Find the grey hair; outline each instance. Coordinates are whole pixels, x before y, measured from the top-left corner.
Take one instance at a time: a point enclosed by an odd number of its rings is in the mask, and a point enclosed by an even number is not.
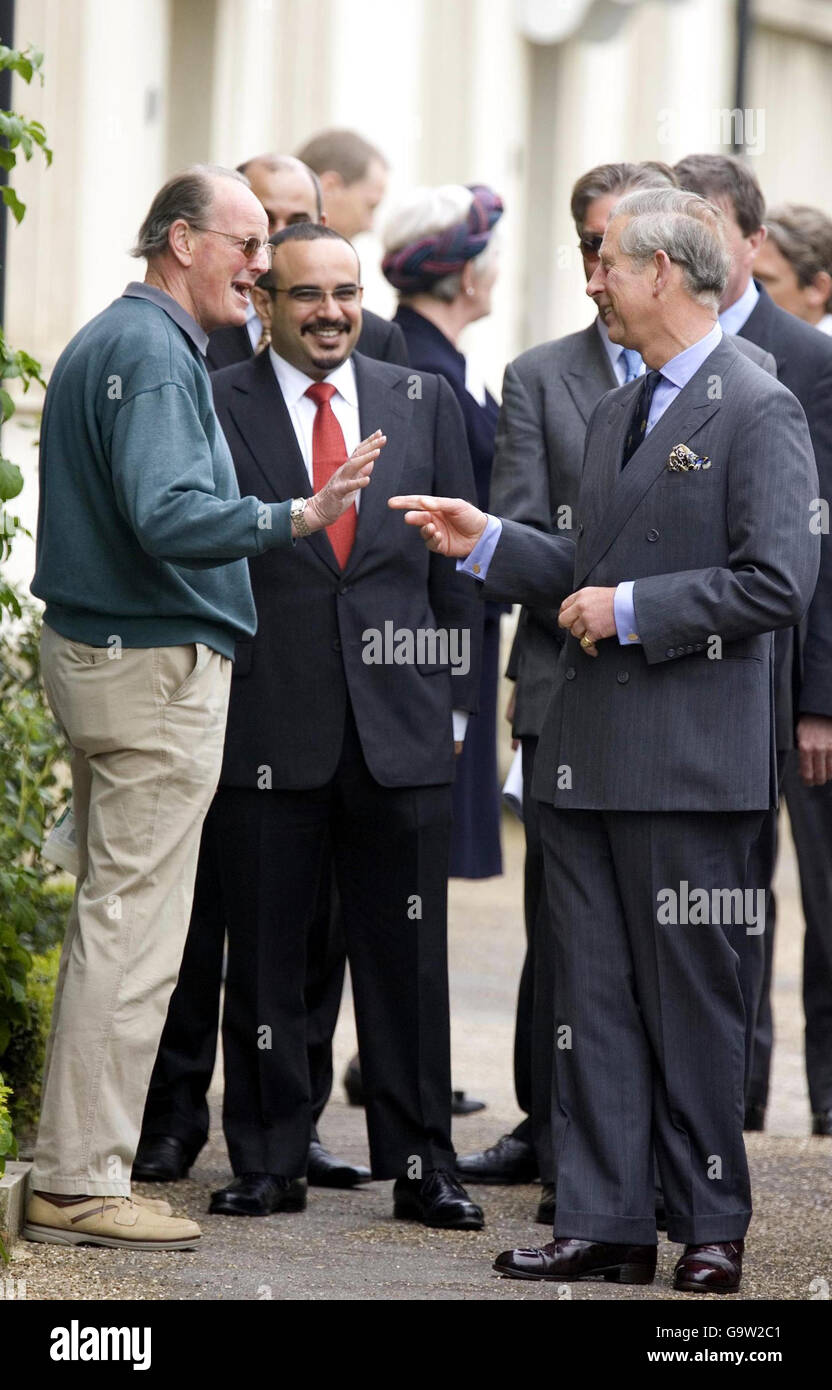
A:
[[[682,268],[684,285],[691,297],[709,307],[717,308],[726,285],[731,263],[724,235],[724,216],[720,209],[698,195],[677,188],[639,190],[626,194],[612,209],[610,219],[627,216],[630,220],[620,233],[619,244],[622,254],[643,265],[659,250],[664,251],[670,260]]]
[[[178,220],[183,220],[198,229],[210,211],[214,198],[214,181],[219,178],[229,178],[250,187],[250,183],[243,173],[214,164],[195,164],[170,178],[156,194],[146,217],[140,229],[136,243],[129,253],[133,256],[151,259],[167,250],[170,227]]]

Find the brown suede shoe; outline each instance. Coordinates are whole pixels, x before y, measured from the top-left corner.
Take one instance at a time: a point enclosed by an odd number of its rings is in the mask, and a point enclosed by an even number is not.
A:
[[[603,1243],[561,1237],[541,1248],[518,1249],[501,1254],[493,1264],[494,1271],[504,1276],[519,1279],[552,1281],[593,1280],[630,1284],[648,1284],[653,1281],[656,1263],[656,1246]]]
[[[696,1245],[687,1245],[675,1268],[673,1285],[674,1289],[681,1291],[721,1293],[733,1293],[738,1291],[741,1283],[744,1242],[740,1240],[731,1242],[720,1242]]]

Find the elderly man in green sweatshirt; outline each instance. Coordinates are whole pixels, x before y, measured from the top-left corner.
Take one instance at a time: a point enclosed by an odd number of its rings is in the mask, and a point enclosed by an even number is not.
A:
[[[196,1223],[173,1217],[168,1204],[131,1197],[130,1175],[152,1066],[187,932],[202,823],[219,778],[235,640],[254,634],[256,621],[246,559],[334,523],[366,484],[384,438],[378,432],[363,443],[313,498],[276,503],[240,496],[231,457],[214,412],[204,356],[210,331],[245,321],[251,286],[269,265],[267,215],[243,176],[214,166],[195,166],[170,180],[155,196],[133,253],[147,259],[147,275],[77,333],[57,362],[46,396],[41,441],[37,565],[31,591],[45,602],[41,665],[48,698],[70,746],[80,870],[60,967],[25,1234],[37,1241],[150,1249],[191,1248],[201,1237]]]

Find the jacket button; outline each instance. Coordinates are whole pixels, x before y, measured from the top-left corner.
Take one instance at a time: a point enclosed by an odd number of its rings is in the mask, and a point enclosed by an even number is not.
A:
[[[582,522],[580,522],[577,527],[577,533],[578,537],[582,536],[584,531],[584,527]]]
[[[350,585],[343,585],[338,589],[339,595],[346,595],[350,590]]]
[[[332,643],[332,647],[333,651],[338,652],[342,650],[340,639],[336,638]]]
[[[656,542],[659,538],[659,532],[656,528],[651,528],[646,534],[646,538],[648,542]]]
[[[676,648],[668,648],[665,655],[669,658],[676,657]]]
[[[688,645],[686,649],[687,654],[692,654],[694,650],[694,648],[692,645]]]
[[[626,671],[619,671],[617,674],[617,679],[618,683],[624,685],[629,681],[629,673]]]
[[[575,679],[576,673],[575,668],[570,666],[566,669],[565,674],[565,678],[570,681]]]

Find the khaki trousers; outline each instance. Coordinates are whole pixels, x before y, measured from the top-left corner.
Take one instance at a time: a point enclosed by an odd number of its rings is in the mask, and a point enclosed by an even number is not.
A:
[[[75,897],[64,942],[46,1061],[42,1109],[34,1160],[32,1188],[48,1192],[128,1195],[148,1084],[187,934],[202,825],[220,776],[232,662],[202,644],[113,651],[67,640],[44,624],[41,646],[42,672],[49,703],[71,746],[74,815],[80,861]]]

